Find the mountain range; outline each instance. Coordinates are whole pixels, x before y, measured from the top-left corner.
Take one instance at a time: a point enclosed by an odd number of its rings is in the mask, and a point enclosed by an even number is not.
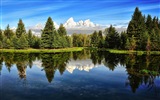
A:
[[[80,33],[84,34],[82,33],[90,34],[94,32],[96,29],[96,31],[103,30],[108,27],[110,26],[108,25],[101,25],[94,23],[89,19],[82,21],[84,20],[77,21],[79,22],[74,21],[74,18],[72,17],[70,18],[64,23],[63,24],[67,31],[68,35],[70,35],[74,33]],[[44,28],[45,24],[39,23],[34,26],[31,26],[27,27],[27,29],[31,29],[34,35],[35,34],[36,36],[40,36],[41,34],[41,30]],[[115,29],[119,32],[126,30],[126,27],[114,25],[113,26],[117,28]],[[59,27],[59,25],[55,22],[54,21],[55,28],[58,29]],[[15,31],[16,29],[16,27],[12,27],[14,28],[10,28]]]

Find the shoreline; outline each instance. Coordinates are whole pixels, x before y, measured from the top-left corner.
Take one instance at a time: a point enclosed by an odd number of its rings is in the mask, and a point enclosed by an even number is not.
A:
[[[31,49],[33,48],[27,49],[0,49],[0,53],[51,53],[64,52],[68,52],[81,51],[85,48],[83,47],[75,47],[71,48],[67,48],[55,49]]]

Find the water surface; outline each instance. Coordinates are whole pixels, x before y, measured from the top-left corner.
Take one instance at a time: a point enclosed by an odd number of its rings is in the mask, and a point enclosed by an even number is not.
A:
[[[85,51],[81,52],[64,53],[42,54],[35,54],[1,53],[0,56],[0,99],[3,100],[52,100],[100,100],[160,100],[160,80],[159,76],[160,70],[160,56],[149,56],[141,55],[143,56],[129,55],[122,55],[110,54],[106,52],[94,51]]]

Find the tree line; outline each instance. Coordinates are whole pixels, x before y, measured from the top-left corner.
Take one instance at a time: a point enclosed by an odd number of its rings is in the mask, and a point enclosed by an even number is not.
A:
[[[148,50],[146,51],[155,50],[160,50],[160,22],[157,16],[153,17],[151,15],[147,15],[147,18],[144,14],[143,16],[142,13],[139,9],[140,8],[136,7],[131,19],[129,23],[126,31],[121,32],[121,33],[117,32],[116,28],[111,25],[103,31],[101,31],[103,30],[95,31],[91,34],[80,34],[74,33],[70,36],[67,35],[67,32],[65,27],[64,27],[62,23],[58,29],[55,28],[54,23],[51,17],[49,17],[46,23],[44,28],[41,32],[41,37],[38,37],[32,34],[32,32],[30,29],[27,33],[25,27],[25,26],[21,19],[19,21],[18,26],[16,30],[16,32],[13,32],[8,25],[4,31],[0,30],[0,48],[4,48],[11,49],[9,48],[19,49],[32,48],[53,49],[59,48],[74,47],[92,47],[103,48],[116,49],[137,50]]]

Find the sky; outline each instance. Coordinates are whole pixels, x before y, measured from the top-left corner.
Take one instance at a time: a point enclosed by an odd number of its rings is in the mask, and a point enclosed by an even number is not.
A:
[[[26,27],[31,26],[33,26],[39,23],[45,24],[46,21],[49,16],[52,17],[53,21],[59,24],[64,22],[71,17],[73,17],[75,21],[84,20],[89,19],[94,23],[102,25],[107,25],[111,24],[120,25],[127,25],[127,24],[131,18],[133,13],[135,9],[135,7],[139,7],[139,8],[143,15],[145,14],[149,14],[153,16],[158,16],[160,19],[160,0],[0,0],[0,9],[1,9],[0,13],[0,17],[1,29],[5,29],[8,24],[12,27],[17,27],[18,20],[21,18],[25,24]]]

